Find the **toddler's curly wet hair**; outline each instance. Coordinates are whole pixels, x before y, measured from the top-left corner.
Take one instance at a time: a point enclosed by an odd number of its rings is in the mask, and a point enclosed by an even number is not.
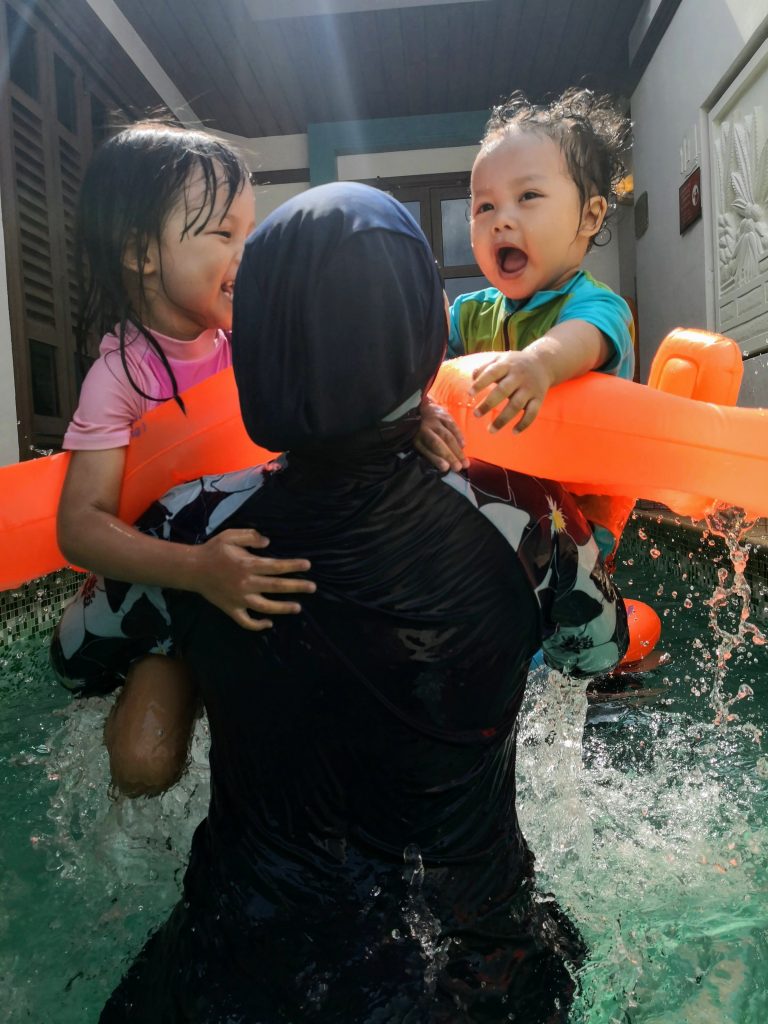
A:
[[[631,121],[619,110],[613,98],[598,95],[587,89],[569,88],[559,97],[546,104],[534,104],[519,90],[493,109],[481,142],[482,149],[511,128],[541,133],[553,139],[562,149],[570,175],[578,189],[582,205],[594,195],[604,196],[611,210],[615,205],[617,184],[627,174],[622,155],[632,146]]]

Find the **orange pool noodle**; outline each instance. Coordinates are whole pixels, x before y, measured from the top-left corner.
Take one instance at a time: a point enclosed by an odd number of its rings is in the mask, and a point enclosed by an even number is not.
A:
[[[467,454],[514,470],[561,481],[576,494],[629,495],[662,501],[675,511],[701,519],[716,500],[741,507],[753,516],[768,515],[768,410],[734,408],[680,396],[594,372],[550,391],[534,424],[519,436],[509,428],[489,435],[487,427],[491,417],[475,418],[470,393],[472,369],[488,358],[482,353],[443,363],[430,394],[452,412],[465,436]],[[221,473],[263,463],[270,455],[249,441],[241,421],[232,370],[213,376],[185,393],[186,417],[173,402],[164,404],[137,423],[128,451],[119,515],[129,522],[172,486],[200,475]],[[0,468],[0,589],[9,589],[66,565],[55,541],[55,515],[69,455],[65,453]],[[717,350],[717,359],[730,359],[732,378],[736,380],[735,344],[703,332],[692,332],[704,336],[704,345],[685,345],[686,359],[705,361]],[[697,394],[695,374],[672,369],[665,376],[689,394]],[[727,347],[731,355],[718,354]]]

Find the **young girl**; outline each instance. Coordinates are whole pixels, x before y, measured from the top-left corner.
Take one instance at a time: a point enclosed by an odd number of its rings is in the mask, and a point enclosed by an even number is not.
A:
[[[270,628],[269,615],[297,613],[301,606],[263,596],[314,591],[311,581],[279,577],[310,568],[306,559],[267,559],[252,552],[269,544],[256,530],[228,530],[199,545],[186,546],[148,537],[116,518],[123,469],[132,426],[146,411],[171,398],[184,408],[179,392],[232,363],[228,332],[231,326],[233,285],[246,238],[254,226],[254,204],[246,167],[234,151],[208,134],[148,120],[122,130],[95,154],[83,181],[76,228],[78,263],[84,273],[78,333],[80,348],[92,327],[104,333],[99,356],[84,381],[77,410],[62,445],[73,452],[58,511],[58,541],[69,561],[118,580],[198,592],[248,630]],[[98,582],[91,578],[65,613],[52,646],[53,664],[71,690],[103,692],[117,684],[121,669],[132,660],[123,691],[104,729],[114,783],[129,795],[159,792],[171,785],[183,771],[197,699],[184,664],[172,658],[126,647],[124,666],[101,663],[98,651],[88,645],[87,623],[98,613]]]
[[[602,226],[624,169],[620,155],[629,143],[630,123],[606,98],[598,98],[587,90],[569,90],[549,105],[534,105],[519,93],[492,111],[471,176],[471,243],[478,266],[494,287],[457,297],[450,311],[449,355],[488,351],[500,353],[474,372],[474,395],[494,385],[474,412],[479,417],[502,405],[489,430],[499,430],[522,413],[514,429],[521,432],[534,421],[548,388],[596,369],[631,380],[634,367],[632,315],[626,302],[580,267]],[[419,446],[442,470],[463,468],[465,461],[456,427],[439,407],[425,402]],[[605,555],[612,549],[615,538],[598,525],[595,536]],[[592,504],[587,518],[604,518]]]

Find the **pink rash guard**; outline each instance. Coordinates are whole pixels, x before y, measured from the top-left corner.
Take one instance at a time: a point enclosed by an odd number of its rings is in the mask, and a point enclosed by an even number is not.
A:
[[[67,450],[97,451],[127,446],[130,440],[133,424],[147,412],[172,396],[173,390],[161,360],[138,331],[130,327],[126,336],[126,359],[133,382],[152,398],[146,399],[133,388],[120,358],[117,333],[106,334],[101,343],[99,357],[90,369],[83,383],[78,406],[64,437],[62,447]],[[228,334],[220,329],[208,329],[192,340],[181,341],[153,332],[173,371],[180,392],[231,365],[231,348]]]

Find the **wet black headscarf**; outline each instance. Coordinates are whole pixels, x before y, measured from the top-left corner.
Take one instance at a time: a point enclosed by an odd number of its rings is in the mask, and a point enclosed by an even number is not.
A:
[[[441,284],[432,253],[420,227],[397,200],[378,190],[356,183],[335,183],[314,188],[286,202],[266,219],[249,238],[234,290],[233,358],[243,420],[252,440],[272,450],[310,449],[370,429],[430,384],[444,355],[447,333]]]

